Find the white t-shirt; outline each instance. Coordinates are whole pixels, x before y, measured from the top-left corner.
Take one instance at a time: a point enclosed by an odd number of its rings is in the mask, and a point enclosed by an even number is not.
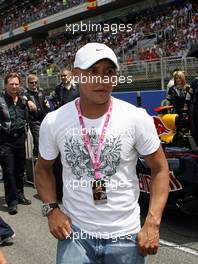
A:
[[[64,105],[57,110],[48,114],[41,124],[39,142],[39,149],[41,157],[47,160],[54,160],[60,151],[61,159],[63,166],[63,201],[64,211],[71,219],[74,225],[82,230],[95,236],[104,238],[115,237],[120,235],[135,234],[140,231],[140,209],[138,204],[139,192],[139,182],[136,173],[136,164],[139,155],[148,155],[153,153],[159,148],[160,142],[154,124],[153,119],[142,109],[125,102],[112,97],[113,105],[112,112],[106,132],[100,159],[101,162],[100,171],[106,182],[107,204],[95,204],[93,198],[91,181],[94,179],[94,175],[92,166],[88,152],[84,144],[77,112],[74,101]],[[96,151],[99,137],[103,126],[106,114],[101,117],[96,119],[89,119],[84,117],[85,126],[89,135],[93,150]]]

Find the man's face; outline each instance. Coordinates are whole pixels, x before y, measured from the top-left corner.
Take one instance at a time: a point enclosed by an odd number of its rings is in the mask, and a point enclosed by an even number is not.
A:
[[[115,81],[117,78],[117,74],[116,69],[113,63],[107,59],[103,59],[92,66],[88,69],[87,70],[75,69],[74,71],[74,75],[78,77],[80,81],[80,94],[81,98],[85,98],[90,101],[96,104],[102,104],[106,103],[109,99],[111,95]]]
[[[61,81],[65,84],[69,84],[71,81],[71,72],[66,70],[67,71],[63,71],[61,74]]]
[[[37,90],[38,80],[38,78],[34,77],[36,78],[32,78],[28,80],[28,88],[30,88],[30,90]]]
[[[7,92],[10,96],[16,96],[18,94],[20,87],[20,83],[18,78],[16,77],[14,78],[9,78],[7,84],[6,83],[5,88]]]

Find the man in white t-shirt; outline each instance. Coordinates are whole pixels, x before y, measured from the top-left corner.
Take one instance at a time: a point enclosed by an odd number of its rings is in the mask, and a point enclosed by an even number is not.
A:
[[[73,73],[75,80],[79,82],[80,90],[80,97],[53,112],[48,114],[42,123],[40,131],[39,148],[40,155],[36,165],[36,187],[41,198],[44,203],[42,209],[43,215],[48,217],[49,231],[58,239],[57,258],[57,264],[77,264],[94,263],[137,264],[144,263],[144,257],[148,254],[156,254],[159,244],[159,229],[163,210],[167,200],[169,187],[169,169],[152,119],[144,110],[110,96],[116,79],[119,67],[116,56],[112,50],[104,44],[94,43],[88,43],[77,51],[75,58]],[[136,165],[139,155],[142,155],[151,169],[152,179],[150,188],[151,196],[148,214],[142,229],[140,225],[140,210],[138,202],[139,194],[139,184],[136,172]],[[53,164],[59,152],[61,153],[61,159],[63,167],[63,212],[59,207],[57,203],[53,170]]]

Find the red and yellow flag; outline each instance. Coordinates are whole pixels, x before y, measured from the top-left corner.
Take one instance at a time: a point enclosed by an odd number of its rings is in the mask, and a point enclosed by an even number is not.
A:
[[[90,10],[95,10],[97,7],[97,0],[87,0],[87,9]]]

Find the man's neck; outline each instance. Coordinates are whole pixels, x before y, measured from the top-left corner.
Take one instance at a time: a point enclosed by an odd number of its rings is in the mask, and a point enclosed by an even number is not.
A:
[[[13,94],[7,93],[13,100],[14,104],[16,104],[18,100],[18,95],[17,94]]]
[[[36,89],[32,89],[29,87],[28,86],[28,90],[35,93],[39,91],[38,90],[36,87]]]
[[[104,115],[108,110],[110,104],[111,98],[109,98],[109,99],[106,103],[102,104],[98,104],[85,102],[85,101],[81,99],[80,102],[81,111],[83,116],[90,119],[96,119]]]
[[[71,83],[65,83],[64,85],[65,89],[70,90],[71,88]]]

